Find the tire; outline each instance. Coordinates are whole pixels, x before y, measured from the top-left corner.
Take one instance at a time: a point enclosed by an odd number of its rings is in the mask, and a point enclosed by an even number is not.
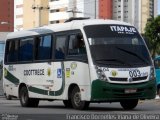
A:
[[[71,99],[72,105],[74,109],[83,110],[88,108],[89,106],[89,102],[85,101],[81,101],[81,96],[80,91],[78,87],[74,87],[74,88],[71,94]]]
[[[22,87],[20,91],[20,97],[19,95],[20,99],[20,102],[22,107],[38,107],[39,101],[39,99],[37,99],[29,98],[28,91],[26,87]]]
[[[123,108],[123,109],[127,110],[131,110],[135,108],[136,107],[138,103],[138,99],[135,99],[131,100],[125,100],[120,102],[120,103]]]
[[[63,100],[63,102],[66,108],[73,108],[71,101],[72,100]]]
[[[12,97],[9,95],[4,96],[6,97],[6,100],[12,100]]]

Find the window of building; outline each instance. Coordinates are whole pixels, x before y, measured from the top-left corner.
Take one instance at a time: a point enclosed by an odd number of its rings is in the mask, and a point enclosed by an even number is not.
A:
[[[6,44],[7,48],[6,49],[6,60],[5,58],[6,62],[16,62],[18,58],[18,41],[10,40],[12,41],[8,41]]]
[[[50,35],[42,37],[37,37],[35,38],[36,44],[36,50],[35,57],[36,55],[35,59],[38,60],[44,60],[51,59],[52,44],[52,36]]]
[[[21,5],[16,5],[16,8],[23,8],[23,4],[19,4]]]
[[[60,10],[58,9],[53,9],[55,10],[50,10],[50,13],[60,12]]]
[[[50,24],[55,24],[61,22],[58,20],[54,21],[50,21]]]
[[[23,18],[23,15],[16,15],[16,18]]]
[[[58,35],[60,36],[56,36],[56,41],[55,54],[55,59],[64,59],[65,57],[65,52],[66,38],[68,38],[64,35]]]
[[[60,1],[58,0],[50,0],[50,2],[56,1]]]
[[[22,39],[20,42],[20,47],[19,50],[20,48],[19,53],[19,61],[32,61],[33,59],[33,38],[25,38],[27,39]]]

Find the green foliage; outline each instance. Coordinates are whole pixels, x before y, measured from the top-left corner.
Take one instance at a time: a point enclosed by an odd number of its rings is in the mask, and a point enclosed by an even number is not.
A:
[[[145,30],[145,35],[144,33],[146,40],[147,38],[148,44],[150,46],[148,46],[152,56],[154,58],[156,54],[160,54],[160,16],[159,16],[155,18],[151,18],[147,23]]]

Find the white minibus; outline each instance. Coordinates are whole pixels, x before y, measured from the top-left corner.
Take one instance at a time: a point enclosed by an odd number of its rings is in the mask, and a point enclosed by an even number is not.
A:
[[[85,109],[89,106],[89,103],[112,102],[119,102],[124,109],[134,109],[137,105],[139,100],[151,99],[155,98],[156,92],[154,67],[151,59],[150,54],[145,42],[135,27],[127,23],[118,21],[111,20],[89,19],[84,19],[71,19],[64,23],[52,25],[21,31],[10,33],[7,37],[6,42],[4,64],[3,66],[4,72],[3,76],[5,93],[7,95],[18,97],[22,106],[25,107],[37,107],[40,100],[62,100],[65,106],[80,110]]]

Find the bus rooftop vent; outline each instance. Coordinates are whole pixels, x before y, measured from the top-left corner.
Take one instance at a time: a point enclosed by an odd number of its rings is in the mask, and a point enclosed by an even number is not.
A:
[[[76,20],[82,20],[91,19],[88,17],[81,17],[75,18],[77,17],[73,17],[69,18],[69,19],[65,21],[66,22],[64,23],[69,22]]]

